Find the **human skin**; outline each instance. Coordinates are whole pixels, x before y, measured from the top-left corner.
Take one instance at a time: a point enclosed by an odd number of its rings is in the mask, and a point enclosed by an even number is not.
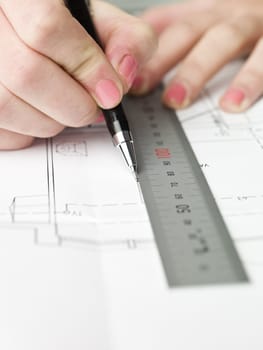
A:
[[[154,88],[162,79],[167,72],[177,65],[176,74],[166,87],[163,96],[163,101],[167,106],[178,109],[186,107],[194,101],[209,79],[227,63],[232,60],[239,57],[246,57],[243,66],[223,95],[220,100],[220,107],[228,112],[240,112],[245,110],[261,96],[263,91],[263,0],[193,0],[178,4],[163,5],[149,9],[141,17],[153,27],[159,38],[159,47],[153,57],[136,77],[132,90],[136,94],[145,93]]]
[[[120,102],[122,97],[129,89],[138,70],[150,57],[156,46],[156,40],[151,28],[140,19],[133,17],[110,5],[101,1],[93,0],[92,4],[95,24],[104,47],[104,53],[99,47],[72,16],[61,0],[0,0],[0,150],[18,149],[31,145],[35,137],[51,137],[62,131],[65,126],[80,127],[95,121],[99,114],[100,108],[112,108]]]

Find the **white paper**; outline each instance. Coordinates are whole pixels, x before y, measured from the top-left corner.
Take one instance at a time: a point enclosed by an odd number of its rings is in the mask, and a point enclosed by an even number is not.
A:
[[[201,97],[191,108],[178,113],[222,212],[251,280],[250,284],[213,287],[169,289],[141,196],[119,153],[113,146],[107,131],[103,125],[80,129],[69,129],[52,140],[38,140],[33,147],[25,150],[0,153],[1,180],[0,185],[0,268],[1,283],[0,296],[0,348],[10,350],[82,350],[86,349],[103,350],[218,349],[261,350],[263,346],[262,326],[263,320],[263,233],[263,102],[261,101],[247,112],[239,115],[227,115],[218,109],[216,100],[240,65],[236,63],[229,66],[215,79],[211,82]]]

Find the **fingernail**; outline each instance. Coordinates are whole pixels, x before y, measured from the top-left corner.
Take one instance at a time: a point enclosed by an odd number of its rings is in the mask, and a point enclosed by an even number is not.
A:
[[[131,87],[137,72],[138,65],[135,59],[130,55],[126,55],[122,60],[119,66],[119,73],[125,78],[128,88],[130,88]]]
[[[169,87],[165,93],[164,98],[165,102],[169,104],[171,106],[176,108],[180,108],[185,106],[188,102],[187,97],[187,91],[184,85],[180,83],[175,83]]]
[[[121,94],[115,83],[113,81],[104,79],[98,82],[95,88],[95,92],[100,102],[102,108],[110,108],[114,107],[120,102],[121,98]]]
[[[228,90],[223,97],[222,96],[221,102],[225,108],[226,107],[228,110],[235,111],[241,110],[243,109],[248,105],[248,101],[246,99],[245,93],[241,90],[236,88],[232,88]]]

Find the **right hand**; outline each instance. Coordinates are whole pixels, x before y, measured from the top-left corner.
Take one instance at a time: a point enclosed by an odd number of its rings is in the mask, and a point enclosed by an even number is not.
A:
[[[93,1],[94,20],[105,48],[105,54],[71,15],[61,0],[0,0],[0,150],[22,148],[30,145],[35,137],[51,137],[62,131],[65,126],[80,127],[91,123],[98,117],[99,107],[110,108],[116,106],[132,84],[138,68],[148,60],[156,45],[155,38],[147,25],[140,20],[122,12],[113,6],[101,1]]]

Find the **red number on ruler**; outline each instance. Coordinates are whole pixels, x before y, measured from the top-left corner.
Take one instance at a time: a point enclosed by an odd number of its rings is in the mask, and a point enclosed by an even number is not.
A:
[[[155,155],[156,155],[158,159],[166,158],[170,158],[171,156],[170,152],[168,148],[156,148],[155,151]]]

